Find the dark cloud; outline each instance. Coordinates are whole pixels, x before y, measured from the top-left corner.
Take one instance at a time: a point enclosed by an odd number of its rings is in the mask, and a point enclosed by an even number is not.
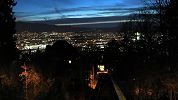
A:
[[[27,12],[29,13],[25,12],[15,12],[15,16],[18,18],[27,17],[35,15],[36,14],[31,13]]]
[[[46,15],[58,14],[59,18],[77,17],[88,16],[99,16],[105,14],[105,15],[116,14],[116,15],[119,14],[125,14],[137,12],[140,8],[136,7],[134,8],[130,8],[123,4],[117,4],[112,6],[110,5],[106,6],[102,6],[88,7],[84,7],[68,8],[63,9],[56,7],[52,8],[54,9],[47,10],[43,12],[38,13],[30,12],[16,12],[15,14],[17,18],[18,20],[18,18],[29,17],[41,16],[42,18],[45,14]],[[81,14],[76,14],[78,13],[72,14],[70,13],[77,12],[79,11],[81,12],[84,11],[82,12],[89,11],[94,11],[98,13]],[[57,0],[55,1],[59,1],[61,0]],[[51,15],[50,18],[52,18]],[[67,0],[69,1],[71,0]]]
[[[109,11],[114,12],[124,13],[129,12],[136,12],[140,10],[140,8],[108,8],[104,9],[100,9],[100,11],[107,12],[111,12]]]
[[[124,10],[122,11],[113,11],[101,12],[99,14],[109,15],[113,14],[121,16],[123,15],[132,14],[132,11]]]

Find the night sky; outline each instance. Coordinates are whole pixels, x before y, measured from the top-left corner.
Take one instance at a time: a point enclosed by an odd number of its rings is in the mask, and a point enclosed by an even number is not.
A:
[[[15,0],[17,1],[17,5],[14,8],[15,15],[17,19],[17,21],[38,21],[55,19],[70,18],[85,18],[98,17],[117,16],[122,16],[130,14],[136,12],[142,5],[141,0]]]

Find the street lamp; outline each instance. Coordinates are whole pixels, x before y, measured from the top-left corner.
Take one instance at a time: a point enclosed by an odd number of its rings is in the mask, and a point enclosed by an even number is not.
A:
[[[70,59],[68,63],[71,64],[72,62]]]

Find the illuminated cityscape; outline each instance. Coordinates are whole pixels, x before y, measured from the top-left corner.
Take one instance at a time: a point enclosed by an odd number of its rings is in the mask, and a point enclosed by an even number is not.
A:
[[[34,33],[26,31],[24,32],[18,33],[14,35],[17,38],[16,43],[17,48],[21,50],[35,49],[39,48],[40,49],[45,49],[46,45],[51,45],[58,40],[65,40],[71,44],[75,47],[83,47],[83,48],[92,46],[96,45],[95,46],[100,48],[104,48],[107,43],[112,39],[121,40],[123,37],[116,32],[62,32],[64,33],[54,32],[50,33],[46,32],[38,33]]]
[[[0,100],[178,100],[178,11],[178,0],[0,0]]]

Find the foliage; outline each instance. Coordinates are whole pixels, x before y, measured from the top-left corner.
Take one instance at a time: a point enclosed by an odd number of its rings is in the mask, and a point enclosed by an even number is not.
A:
[[[30,68],[26,68],[26,66],[24,70],[21,74],[18,75],[21,77],[21,81],[23,82],[24,86],[24,92],[26,92],[26,95],[28,99],[32,100],[38,96],[40,95],[40,93],[44,92],[44,93],[46,92],[47,93],[52,85],[53,80],[52,82],[50,79],[44,80],[40,73],[37,73],[35,69],[33,68],[35,67]]]
[[[144,100],[161,100],[161,98],[165,98],[165,96],[171,100],[176,100],[177,96],[178,89],[177,76],[174,76],[178,74],[176,73],[168,73],[164,72],[164,75],[163,73],[161,77],[160,74],[162,73],[154,72],[149,72],[148,74],[143,77],[139,76],[138,75],[134,81],[133,82],[134,86],[132,93],[134,97],[134,100],[139,100],[137,99]]]

